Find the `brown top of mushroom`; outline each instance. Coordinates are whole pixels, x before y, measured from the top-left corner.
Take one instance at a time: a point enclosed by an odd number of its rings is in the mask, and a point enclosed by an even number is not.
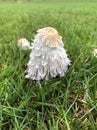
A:
[[[43,37],[44,39],[44,44],[45,44],[53,48],[57,47],[58,44],[62,44],[61,45],[63,44],[62,39],[62,37],[58,34],[57,30],[51,27],[44,27],[46,28],[39,29],[38,32],[40,35],[42,39]],[[44,38],[44,37],[45,37],[46,38]]]

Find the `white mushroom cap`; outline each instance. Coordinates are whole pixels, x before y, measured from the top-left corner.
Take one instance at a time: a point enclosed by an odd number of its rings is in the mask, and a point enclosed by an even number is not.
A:
[[[17,46],[23,50],[28,50],[30,48],[30,44],[26,38],[22,38],[18,40]]]
[[[63,45],[62,38],[54,28],[50,27],[46,27],[38,30],[36,36],[35,34],[35,39],[33,40],[32,49],[30,56],[30,58],[27,64],[27,75],[25,77],[29,79],[38,81],[43,80],[49,80],[49,79],[57,77],[57,76],[62,77],[63,77],[68,70],[71,65],[71,60],[69,59],[65,49],[64,49]]]

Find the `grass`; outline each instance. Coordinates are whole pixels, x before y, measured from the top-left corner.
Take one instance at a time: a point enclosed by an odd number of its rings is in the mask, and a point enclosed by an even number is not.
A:
[[[97,47],[97,1],[92,2],[88,0],[84,2],[79,1],[69,2],[62,1],[62,2],[46,2],[41,1],[37,4],[36,2],[19,4],[17,3],[0,3],[0,130],[97,130],[97,59],[92,54],[92,50]],[[64,46],[69,56],[73,63],[71,70],[62,78],[53,79],[46,82],[42,80],[40,84],[29,80],[26,80],[24,72],[25,70],[25,65],[29,59],[29,55],[30,51],[24,52],[18,49],[16,45],[18,39],[22,37],[26,37],[30,42],[34,37],[36,33],[36,30],[46,26],[51,26],[57,29],[59,33],[63,36]]]

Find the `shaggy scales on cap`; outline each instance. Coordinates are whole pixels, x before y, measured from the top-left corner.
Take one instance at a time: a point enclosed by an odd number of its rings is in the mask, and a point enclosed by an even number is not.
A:
[[[31,52],[29,61],[27,65],[27,73],[26,78],[33,80],[39,81],[42,80],[48,80],[52,78],[55,78],[56,76],[63,77],[65,73],[66,73],[68,69],[71,65],[71,62],[67,56],[66,51],[63,47],[63,45],[62,38],[54,28],[50,27],[46,27],[38,30],[34,40],[32,44],[32,52]]]

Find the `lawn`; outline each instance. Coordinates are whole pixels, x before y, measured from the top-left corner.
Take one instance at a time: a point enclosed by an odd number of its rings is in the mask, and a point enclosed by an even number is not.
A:
[[[11,3],[1,2],[0,5],[0,130],[97,130],[97,58],[93,56],[92,52],[94,48],[97,48],[97,4],[96,0],[86,0],[85,2],[80,0],[76,2],[78,0],[62,0],[55,2],[55,0],[48,2],[47,0],[44,2],[41,0],[38,2],[25,2],[21,3],[9,2]],[[57,78],[47,81],[42,81],[39,83],[29,80],[25,79],[25,65],[29,59],[30,50],[28,51],[24,51],[20,50],[17,46],[17,42],[19,38],[25,37],[31,42],[35,35],[38,28],[49,26],[56,28],[60,35],[63,37],[64,47],[67,51],[69,57],[72,61],[72,66],[69,72],[62,78]]]

